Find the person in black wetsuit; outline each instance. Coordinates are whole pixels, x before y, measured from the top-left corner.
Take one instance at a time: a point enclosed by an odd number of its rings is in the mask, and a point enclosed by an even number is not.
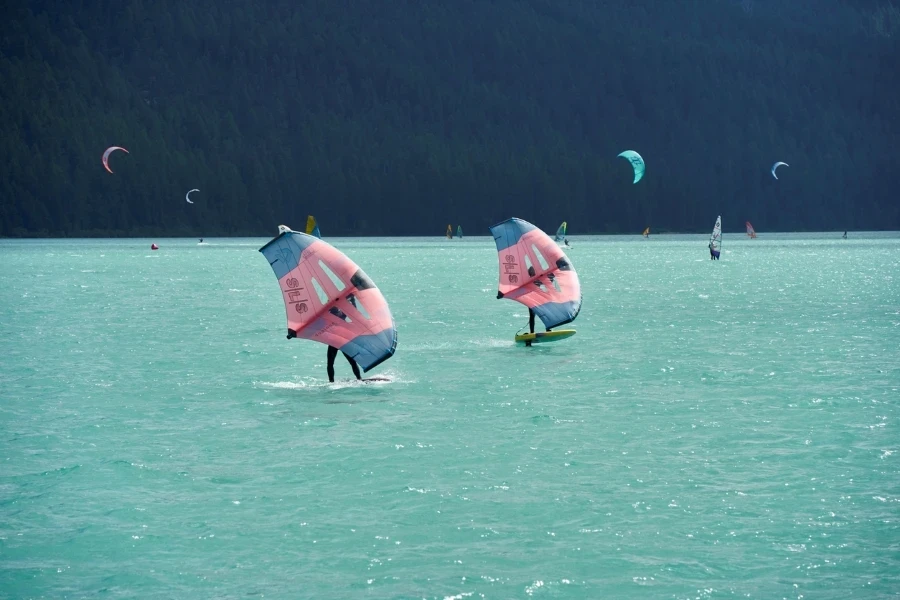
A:
[[[334,361],[337,355],[338,349],[329,345],[327,352],[327,373],[329,378],[329,382],[334,383]],[[359,367],[354,359],[345,353],[343,353],[345,357],[350,364],[354,374],[357,380],[361,380],[361,375]],[[292,339],[296,337],[296,332],[289,328],[287,335],[287,339]]]
[[[534,333],[535,318],[535,314],[533,310],[529,307],[529,329],[530,333]],[[499,299],[503,298],[504,296],[502,292],[498,291],[496,298]],[[530,347],[532,344],[531,340],[525,342],[526,347]],[[551,331],[550,328],[546,328],[547,333]]]
[[[535,314],[533,310],[529,308],[529,329],[530,333],[534,334],[535,324]],[[532,341],[525,341],[526,348],[532,346]],[[551,330],[550,328],[546,328],[546,332],[550,332]]]
[[[531,308],[529,308],[529,329],[530,333],[534,333],[535,318],[535,314]],[[525,341],[526,348],[532,346],[532,341]]]
[[[329,382],[334,382],[334,361],[337,355],[338,349],[329,345],[327,353],[327,371],[329,379]],[[353,358],[345,353],[343,353],[345,357],[350,364],[357,381],[361,379],[359,367]]]

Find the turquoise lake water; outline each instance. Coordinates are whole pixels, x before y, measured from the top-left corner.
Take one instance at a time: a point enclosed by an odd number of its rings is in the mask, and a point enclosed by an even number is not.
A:
[[[5,598],[835,598],[896,598],[900,588],[900,233],[852,233],[847,241],[838,234],[725,234],[721,262],[708,260],[707,236],[570,237],[569,256],[582,281],[584,301],[573,339],[526,349],[511,341],[528,319],[525,306],[496,298],[498,261],[492,238],[326,239],[363,267],[389,301],[400,336],[396,355],[371,372],[391,381],[359,385],[339,355],[336,384],[327,384],[324,345],[285,337],[285,311],[275,277],[259,249],[268,239],[162,240],[0,240],[0,597]]]

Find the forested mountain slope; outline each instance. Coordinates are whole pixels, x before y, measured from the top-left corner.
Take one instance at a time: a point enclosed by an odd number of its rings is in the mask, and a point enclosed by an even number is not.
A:
[[[571,233],[709,230],[720,213],[727,232],[752,219],[758,230],[900,229],[900,78],[900,24],[889,4],[864,0],[743,0],[631,0],[472,0],[397,2],[377,0],[68,0],[7,2],[0,35],[0,235],[270,235],[278,222],[301,228],[307,214],[316,214],[326,235],[442,235],[447,223],[461,224],[467,233],[487,234],[487,226],[515,214],[549,230],[567,219]],[[628,148],[642,153],[648,167],[643,181],[632,186],[631,165],[615,155]],[[130,150],[111,157],[112,175],[99,163],[103,150],[114,143]],[[776,181],[768,172],[775,160],[787,161]],[[200,188],[191,206],[183,198],[190,188]]]

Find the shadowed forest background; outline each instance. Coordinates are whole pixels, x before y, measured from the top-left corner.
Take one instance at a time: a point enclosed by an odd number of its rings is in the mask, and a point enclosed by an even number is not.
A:
[[[510,216],[522,217],[551,232],[564,219],[571,234],[655,231],[707,232],[721,213],[725,231],[739,231],[747,219],[760,231],[900,229],[900,9],[888,2],[863,0],[614,0],[245,0],[13,0],[4,3],[0,47],[0,236],[273,235],[279,222],[301,230],[307,214],[316,214],[325,235],[442,235],[449,222],[470,234],[487,235],[488,226]],[[643,181],[633,186],[631,165],[615,155],[628,148],[641,153],[648,167]],[[109,145],[123,145],[131,154],[113,153],[110,174],[101,167],[101,153]],[[777,160],[788,162],[775,181],[768,169]],[[190,206],[183,197],[190,188],[199,188]]]

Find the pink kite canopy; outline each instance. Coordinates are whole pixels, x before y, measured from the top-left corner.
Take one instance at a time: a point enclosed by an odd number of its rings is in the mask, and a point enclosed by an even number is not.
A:
[[[125,148],[116,146],[111,146],[105,150],[102,156],[102,162],[104,166],[108,172],[113,173],[108,163],[108,159],[110,155],[113,151],[120,150],[127,154],[128,152]]]
[[[496,243],[500,268],[498,298],[507,298],[521,303],[533,310],[548,329],[573,321],[580,311],[582,299],[579,279],[569,260],[560,247],[545,233],[530,223],[513,217],[490,228]]]
[[[393,319],[386,301],[378,288],[352,260],[329,244],[313,236],[280,227],[281,234],[260,249],[269,262],[279,281],[287,313],[288,337],[299,337],[316,341],[339,349],[352,357],[365,372],[391,357],[396,349],[397,335]]]

